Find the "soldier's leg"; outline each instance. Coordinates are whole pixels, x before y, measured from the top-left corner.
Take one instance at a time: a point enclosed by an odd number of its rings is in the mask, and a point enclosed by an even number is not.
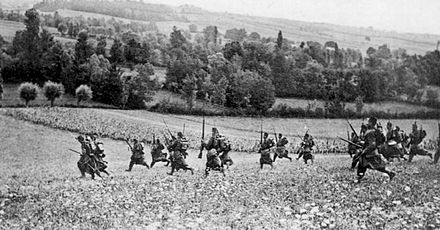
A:
[[[352,164],[351,165],[351,169],[354,170],[359,161],[357,158],[353,158]]]
[[[396,174],[397,173],[392,172],[388,170],[384,167],[383,168],[379,168],[375,170],[385,173],[389,176],[390,180],[392,180]]]
[[[141,164],[147,167],[148,170],[150,168],[148,164],[147,164],[144,160]]]
[[[129,171],[127,172],[131,171],[134,165],[134,161],[132,159],[129,164],[129,168],[125,171]]]
[[[156,162],[154,159],[153,159],[150,165],[150,168],[152,168]]]
[[[274,163],[277,157],[277,153],[274,153],[273,161]]]
[[[360,182],[360,180],[364,177],[367,170],[367,167],[365,167],[360,164],[358,164],[357,173],[358,182]]]
[[[436,164],[438,163],[440,156],[440,148],[438,148],[435,154],[433,163]]]
[[[416,153],[415,149],[414,148],[410,148],[409,155],[409,157],[408,162],[412,162],[412,160],[414,157]]]
[[[172,164],[171,166],[171,172],[167,174],[172,175],[173,175],[175,168]]]

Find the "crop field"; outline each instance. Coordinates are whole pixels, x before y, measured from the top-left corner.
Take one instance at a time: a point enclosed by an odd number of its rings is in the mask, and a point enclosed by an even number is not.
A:
[[[440,190],[438,180],[440,167],[429,164],[429,158],[416,157],[414,163],[399,162],[388,166],[399,174],[393,181],[378,172],[369,171],[361,184],[354,183],[355,173],[347,169],[351,161],[348,155],[316,155],[315,165],[305,165],[300,161],[276,160],[274,169],[266,168],[259,170],[258,154],[231,152],[234,163],[224,176],[214,171],[206,178],[202,177],[206,156],[201,160],[196,158],[197,151],[190,151],[187,161],[195,170],[195,175],[180,171],[171,176],[165,174],[171,169],[159,163],[151,169],[136,165],[131,173],[123,171],[128,167],[130,154],[124,142],[103,138],[111,176],[95,180],[78,178],[80,175],[76,165],[79,156],[67,149],[79,150],[79,144],[74,138],[77,133],[54,129],[6,116],[0,115],[0,158],[0,229],[194,229],[299,229],[440,229]],[[147,147],[146,161],[150,162],[150,155]]]
[[[13,38],[15,35],[16,31],[21,30],[23,30],[25,26],[24,25],[23,23],[13,21],[1,20],[0,21],[0,34],[6,41],[11,42],[12,42]]]

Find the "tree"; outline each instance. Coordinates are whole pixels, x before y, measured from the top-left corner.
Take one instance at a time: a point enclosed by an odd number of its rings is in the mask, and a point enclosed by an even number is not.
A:
[[[196,78],[194,74],[189,74],[183,79],[182,96],[185,100],[186,100],[188,109],[191,110],[192,110],[193,107],[195,102],[197,90]]]
[[[363,106],[364,108],[363,98],[362,96],[358,96],[358,98],[357,96],[355,100],[356,112],[359,114],[363,113],[362,112]]]
[[[51,105],[51,107],[53,107],[55,99],[60,98],[64,93],[64,86],[61,84],[49,81],[45,83],[43,87],[43,93],[46,98],[50,101]]]
[[[79,33],[78,37],[77,42],[75,45],[75,51],[76,61],[80,64],[87,62],[88,58],[94,53],[93,48],[89,43],[88,45],[88,36],[87,32],[83,31]]]
[[[205,45],[206,45],[211,42],[215,44],[217,44],[217,40],[218,34],[217,26],[211,26],[213,25],[209,26],[204,29],[203,30]]]
[[[20,98],[25,101],[26,108],[28,106],[29,102],[34,100],[37,98],[39,91],[39,87],[35,84],[27,82],[23,83],[19,86],[18,91]]]
[[[438,99],[439,95],[438,91],[432,89],[428,89],[430,90],[427,90],[427,102],[430,106],[434,106],[434,105],[438,104]]]
[[[249,35],[249,39],[253,41],[259,41],[261,38],[260,34],[257,33],[257,32],[253,32]]]
[[[230,61],[232,60],[232,59],[235,55],[242,56],[243,56],[243,51],[242,47],[240,43],[236,41],[233,41],[233,42],[225,44],[224,48],[223,49],[223,53],[224,57]]]
[[[107,47],[107,42],[105,36],[101,36],[97,39],[98,41],[96,51],[96,53],[97,55],[101,55],[106,56],[105,51],[106,45]]]
[[[277,41],[277,48],[280,49],[282,48],[283,42],[283,37],[281,29],[278,34]]]
[[[110,60],[112,63],[116,63],[119,64],[125,62],[123,47],[123,45],[119,39],[115,39],[113,44],[110,50]]]
[[[63,37],[66,33],[68,28],[67,27],[64,23],[60,23],[57,28],[58,32],[60,32]]]
[[[79,107],[81,101],[86,101],[91,99],[93,95],[93,93],[90,87],[86,85],[80,85],[75,91],[75,92],[77,99],[77,106]]]
[[[182,48],[182,46],[186,43],[186,39],[183,35],[180,29],[179,31],[176,26],[173,26],[173,30],[170,35],[170,43],[173,49],[174,48]]]

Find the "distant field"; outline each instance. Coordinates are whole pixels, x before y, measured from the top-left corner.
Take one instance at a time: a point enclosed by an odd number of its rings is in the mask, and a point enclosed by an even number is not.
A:
[[[6,41],[11,42],[12,42],[13,38],[15,35],[16,31],[25,29],[25,27],[23,23],[13,21],[1,20],[0,21],[0,34]]]
[[[436,109],[420,105],[415,105],[407,103],[402,102],[388,101],[372,103],[365,103],[363,108],[363,112],[376,111],[380,111],[390,113],[413,113],[419,111],[432,111]],[[320,100],[313,100],[290,98],[277,98],[275,103],[273,107],[275,107],[280,104],[285,104],[291,107],[296,108],[296,107],[307,108],[310,103],[312,106],[312,110],[317,107],[324,108],[325,102]],[[346,103],[346,108],[351,110],[356,111],[355,103]]]

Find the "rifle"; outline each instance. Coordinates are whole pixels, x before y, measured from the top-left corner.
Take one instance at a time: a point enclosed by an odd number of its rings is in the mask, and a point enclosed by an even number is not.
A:
[[[130,152],[131,151],[133,151],[133,149],[131,145],[128,141],[129,140],[125,140],[126,143],[128,144]]]
[[[278,139],[276,131],[274,127],[272,127],[274,132],[276,142],[278,142]]]
[[[350,144],[359,148],[363,148],[364,147],[351,141],[345,139],[341,137],[338,137],[339,139]]]
[[[77,151],[72,149],[67,149],[69,150],[80,155],[81,155],[83,154]]]
[[[260,144],[264,143],[263,142],[263,120],[261,120],[260,127]]]
[[[167,130],[169,133],[172,139],[173,138],[174,139],[175,138],[167,125],[167,124],[163,118],[163,121],[167,129]]]
[[[204,140],[205,130],[205,118],[203,115],[202,130],[202,141]],[[200,151],[198,157],[200,159],[202,158],[202,154],[203,150],[204,147],[202,143],[201,144]]]
[[[350,127],[352,131],[353,131],[357,138],[358,136],[359,138],[359,136],[356,131],[353,127],[351,123],[350,123],[348,119],[346,119],[346,120]]]

